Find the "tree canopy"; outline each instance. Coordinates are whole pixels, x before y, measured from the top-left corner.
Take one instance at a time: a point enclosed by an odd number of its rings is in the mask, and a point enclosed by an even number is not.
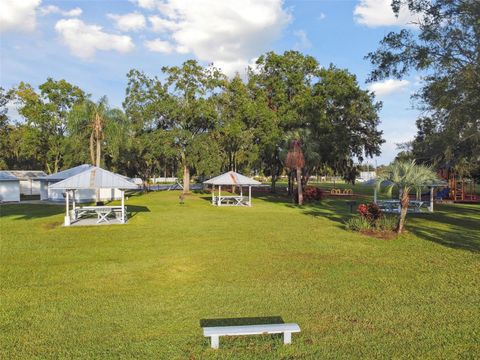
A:
[[[369,80],[374,81],[390,77],[401,78],[414,71],[422,73],[422,87],[414,97],[424,115],[417,120],[418,133],[411,146],[411,156],[420,162],[455,168],[463,164],[468,164],[468,173],[480,178],[480,2],[473,0],[392,0],[392,9],[398,14],[402,6],[407,7],[418,19],[415,29],[403,29],[398,32],[391,32],[385,36],[377,50],[366,56],[375,65]]]
[[[103,97],[96,101],[78,87],[65,81],[49,79],[37,89],[26,83],[21,83],[13,90],[0,92],[0,129],[7,139],[1,145],[6,148],[13,144],[9,152],[1,155],[0,163],[2,167],[43,169],[50,173],[65,168],[87,162],[99,164],[133,177],[138,176],[145,180],[158,175],[180,176],[184,181],[184,188],[187,192],[191,176],[207,177],[229,170],[270,177],[273,187],[280,175],[295,176],[301,185],[306,185],[310,176],[321,170],[330,169],[349,180],[354,180],[357,169],[354,160],[379,154],[383,135],[377,128],[379,123],[378,114],[381,104],[375,101],[373,94],[360,88],[355,76],[346,70],[333,67],[321,68],[315,58],[296,51],[287,51],[281,54],[270,52],[260,57],[245,79],[238,76],[228,78],[213,66],[203,66],[194,60],[188,60],[179,66],[163,67],[156,77],[133,68],[127,75],[127,87],[122,109],[109,107],[107,98]],[[301,167],[286,164],[289,147],[293,140],[299,141],[304,157]],[[21,119],[17,122],[11,121],[5,109],[10,101],[16,101]]]

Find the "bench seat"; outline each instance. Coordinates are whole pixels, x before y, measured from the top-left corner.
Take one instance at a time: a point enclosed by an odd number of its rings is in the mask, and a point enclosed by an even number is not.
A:
[[[283,323],[279,324],[272,324],[250,325],[229,326],[209,327],[203,327],[204,337],[211,337],[211,348],[219,348],[219,336],[237,336],[248,335],[271,334],[284,333],[284,344],[291,344],[291,333],[301,332],[299,325],[295,323]]]

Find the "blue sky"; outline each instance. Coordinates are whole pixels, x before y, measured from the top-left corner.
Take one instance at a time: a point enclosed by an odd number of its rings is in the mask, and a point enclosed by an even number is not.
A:
[[[416,74],[401,81],[391,79],[375,84],[364,83],[372,66],[363,58],[367,53],[376,49],[380,40],[390,31],[411,25],[412,16],[404,9],[396,19],[389,6],[390,0],[330,0],[304,1],[258,0],[90,0],[86,1],[0,0],[0,85],[8,89],[23,80],[37,87],[49,77],[66,80],[81,87],[95,99],[106,94],[113,106],[121,106],[126,86],[126,73],[133,68],[140,69],[151,75],[158,75],[162,66],[179,64],[186,59],[194,58],[206,64],[212,62],[230,74],[243,69],[265,51],[283,52],[292,48],[314,56],[324,67],[332,63],[357,75],[361,87],[372,89],[384,104],[380,116],[386,142],[382,149],[382,155],[376,160],[379,164],[391,162],[397,152],[395,144],[411,139],[415,133],[415,122],[418,112],[412,109],[410,95],[419,86]]]

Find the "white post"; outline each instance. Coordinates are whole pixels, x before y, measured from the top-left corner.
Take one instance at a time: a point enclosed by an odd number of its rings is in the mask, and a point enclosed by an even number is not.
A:
[[[72,198],[73,202],[72,206],[73,212],[73,220],[76,220],[76,211],[75,194],[75,190],[72,190]]]
[[[374,191],[374,199],[373,201],[376,205],[377,203],[377,189],[375,186]]]
[[[214,205],[214,203],[215,193],[214,195],[215,189],[213,183],[212,185],[212,205]]]
[[[243,188],[244,187],[240,186],[240,196],[243,197]]]
[[[291,332],[284,332],[284,344],[291,344]]]
[[[434,189],[432,186],[430,189],[430,205],[428,211],[429,209],[429,212],[433,213],[434,209],[434,199],[433,192],[434,194]]]
[[[122,195],[121,203],[122,209],[122,213],[121,222],[124,223],[125,223],[125,215],[124,198],[124,192],[125,192],[124,190],[120,190]]]
[[[252,207],[251,206],[251,186],[249,186],[249,197],[248,206]]]
[[[219,206],[221,206],[221,187],[219,184],[219,194],[217,204]]]
[[[64,220],[64,225],[66,226],[70,226],[71,223],[69,211],[69,192],[70,191],[66,190],[66,214]]]

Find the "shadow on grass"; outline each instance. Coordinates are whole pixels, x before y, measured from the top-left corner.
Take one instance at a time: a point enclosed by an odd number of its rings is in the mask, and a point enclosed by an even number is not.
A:
[[[49,217],[60,214],[65,212],[64,206],[53,205],[35,204],[4,204],[0,206],[0,217],[11,217],[17,220],[24,220]]]
[[[65,213],[65,207],[61,206],[38,204],[6,204],[0,206],[0,217],[11,217],[15,220],[24,220],[44,218]],[[134,205],[127,205],[128,218],[131,218],[142,212],[150,212],[149,207]]]
[[[200,321],[200,326],[203,327],[232,326],[249,325],[279,324],[284,323],[284,322],[281,316],[269,316],[267,317],[253,317],[231,318],[202,319]]]
[[[480,252],[480,209],[476,210],[454,206],[444,206],[441,210],[431,214],[418,215],[413,218],[407,219],[407,230],[418,237],[447,247],[475,252]]]
[[[150,212],[149,208],[145,206],[133,205],[127,205],[127,210],[128,218],[132,218],[136,216],[139,213],[146,212]]]

